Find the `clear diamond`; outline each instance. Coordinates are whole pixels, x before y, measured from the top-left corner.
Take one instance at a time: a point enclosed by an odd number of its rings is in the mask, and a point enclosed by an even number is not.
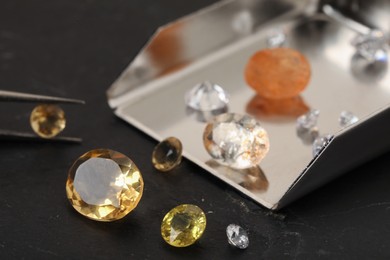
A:
[[[203,138],[205,148],[212,158],[223,165],[239,169],[244,169],[258,165],[268,152],[269,148],[269,143],[268,134],[258,121],[251,117],[246,115],[241,115],[233,113],[227,113],[216,116],[205,128]]]
[[[349,111],[343,111],[340,113],[339,122],[340,126],[342,127],[346,127],[355,123],[360,119],[351,112]]]
[[[191,108],[195,110],[202,111],[206,111],[221,110],[227,107],[229,100],[227,92],[220,86],[216,84],[212,83],[208,81],[205,81],[195,86],[190,90],[186,93],[185,100],[186,105]]]
[[[318,118],[320,113],[320,111],[316,109],[312,110],[311,110],[307,113],[297,118],[297,129],[308,130],[312,129],[312,128],[316,127]]]
[[[281,47],[285,44],[286,40],[286,36],[283,30],[281,29],[274,29],[270,31],[267,38],[267,46],[270,48],[276,48]]]
[[[352,45],[356,48],[357,52],[365,58],[370,61],[374,61],[378,59],[378,53],[378,52],[383,53],[387,48],[388,36],[383,33],[382,31],[378,30],[372,30],[367,34],[360,34],[355,37],[352,41]],[[379,55],[379,56],[383,56],[384,55]]]
[[[313,155],[314,157],[318,155],[321,150],[327,145],[332,138],[333,136],[329,134],[325,134],[327,135],[320,136],[315,139],[313,143]]]
[[[241,227],[235,224],[231,224],[226,228],[226,232],[229,244],[230,244],[240,249],[246,249],[249,245],[249,239],[246,231]]]
[[[312,144],[314,140],[318,137],[319,132],[317,126],[317,121],[320,113],[319,110],[315,109],[311,110],[307,113],[297,118],[296,124],[296,128],[298,137],[302,140],[304,144]]]

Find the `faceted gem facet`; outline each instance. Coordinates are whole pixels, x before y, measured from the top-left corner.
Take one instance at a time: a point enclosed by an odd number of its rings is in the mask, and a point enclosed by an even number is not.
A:
[[[272,99],[281,99],[290,98],[299,95],[306,87],[310,79],[311,73],[310,65],[304,55],[297,51],[289,48],[273,48],[257,51],[249,60],[245,69],[245,79],[248,85],[254,89],[261,97]]]
[[[204,145],[207,151],[211,156],[215,160],[223,165],[239,169],[249,168],[258,165],[268,152],[269,148],[269,143],[268,134],[258,121],[251,117],[246,115],[241,115],[233,113],[226,113],[215,117],[214,120],[207,125],[204,131],[203,138]]]
[[[314,141],[312,145],[313,155],[313,157],[317,156],[324,147],[329,143],[333,136],[329,134],[325,134],[327,135],[324,135],[317,137]]]
[[[234,224],[230,224],[226,229],[226,232],[229,244],[236,247],[240,249],[246,249],[249,245],[249,240],[247,232],[241,227],[238,225]]]
[[[206,81],[197,85],[187,92],[185,98],[185,102],[187,106],[195,110],[203,111],[207,111],[220,110],[226,107],[229,101],[228,95],[224,89],[220,86],[216,84],[212,83],[208,81]]]
[[[340,126],[342,127],[346,127],[355,123],[360,119],[351,112],[349,111],[343,111],[340,113],[339,122]]]
[[[158,144],[154,149],[152,156],[152,163],[156,169],[164,172],[169,171],[176,167],[176,166],[180,164],[182,157],[182,145],[179,139],[173,137],[169,137]]]
[[[139,202],[142,196],[144,183],[140,172],[135,164],[126,156],[118,152],[107,149],[97,149],[88,152],[78,158],[69,170],[68,178],[66,184],[66,190],[67,196],[72,206],[81,214],[91,219],[99,221],[114,221],[122,218],[135,208]]]
[[[55,136],[61,132],[65,128],[66,124],[65,114],[63,110],[59,107],[55,105],[43,104],[44,105],[39,105],[35,107],[31,113],[30,118],[30,124],[34,132],[43,138],[51,138]]]
[[[202,235],[206,227],[206,217],[204,213],[198,206],[189,204],[184,204],[176,207],[171,210],[167,213],[163,219],[161,226],[161,234],[163,238],[166,242],[172,246],[179,247],[186,247],[191,245],[197,241]]]

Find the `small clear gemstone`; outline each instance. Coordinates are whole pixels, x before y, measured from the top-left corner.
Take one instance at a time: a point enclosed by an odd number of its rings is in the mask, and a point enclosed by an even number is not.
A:
[[[297,118],[297,129],[308,130],[309,130],[317,126],[317,122],[320,112],[320,111],[316,109],[312,109],[314,110],[311,110],[307,113]]]
[[[186,93],[185,100],[186,105],[191,108],[195,110],[202,111],[206,111],[221,110],[226,107],[229,101],[228,95],[226,91],[220,86],[216,84],[212,83],[208,81],[205,81],[195,86],[190,90]]]
[[[276,48],[281,47],[285,44],[286,40],[286,36],[283,30],[278,28],[270,31],[267,38],[267,46],[270,48]]]
[[[325,134],[327,135],[320,136],[318,137],[314,140],[312,148],[313,148],[313,155],[314,157],[318,155],[318,154],[329,142],[332,138],[333,136],[329,134]]]
[[[240,249],[246,249],[249,245],[249,239],[246,231],[241,227],[235,224],[231,224],[226,228],[226,232],[229,244],[230,244]]]
[[[320,113],[318,109],[315,109],[311,110],[307,113],[298,117],[296,123],[297,136],[302,140],[304,144],[312,144],[314,140],[318,137],[319,133],[317,125],[317,121]]]
[[[355,37],[352,41],[352,45],[356,48],[357,52],[368,60],[373,61],[377,60],[378,56],[378,52],[382,52],[386,50],[388,48],[387,45],[389,38],[385,33],[379,30],[372,30],[367,34],[360,34]]]
[[[182,157],[182,144],[179,139],[173,137],[169,137],[158,144],[154,149],[152,156],[152,162],[155,168],[160,171],[165,172],[169,171],[173,169],[180,164]]]
[[[360,119],[351,112],[349,111],[343,111],[340,113],[339,122],[340,126],[342,127],[346,127],[355,123]]]
[[[221,164],[234,168],[243,169],[258,165],[268,152],[269,148],[269,143],[268,134],[258,121],[251,117],[246,115],[241,115],[233,113],[226,113],[216,116],[206,127],[204,131],[203,138],[204,146],[211,157]]]

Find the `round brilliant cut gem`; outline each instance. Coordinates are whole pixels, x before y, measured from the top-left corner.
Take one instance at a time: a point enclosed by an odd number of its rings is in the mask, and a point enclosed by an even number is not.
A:
[[[126,156],[118,152],[107,149],[97,149],[88,152],[78,158],[69,171],[66,187],[67,196],[72,206],[81,214],[91,219],[99,221],[112,221],[120,219],[124,217],[136,207],[142,196],[144,183],[140,172],[135,164]]]
[[[166,172],[171,170],[181,163],[182,155],[182,145],[179,139],[173,137],[169,137],[158,144],[154,149],[152,156],[152,163],[156,169],[161,171]]]
[[[42,104],[44,105],[39,105],[32,110],[30,117],[30,124],[34,132],[43,138],[51,138],[57,135],[65,128],[66,124],[65,114],[63,110],[58,106],[54,105]]]
[[[372,30],[366,34],[359,34],[352,40],[352,44],[356,49],[359,54],[365,58],[370,61],[374,61],[378,59],[378,52],[384,52],[388,49],[388,45],[389,36],[382,31],[378,30]]]
[[[167,213],[163,219],[161,226],[161,234],[163,238],[169,245],[177,247],[186,247],[191,245],[197,241],[202,235],[206,227],[206,218],[205,214],[198,206],[189,204],[184,204],[176,207],[171,210]]]
[[[249,245],[249,240],[247,232],[240,226],[235,224],[231,224],[226,228],[226,232],[229,244],[236,247],[240,249],[246,249]]]
[[[267,132],[261,127],[260,123],[250,116],[231,113],[226,113],[215,117],[214,120],[207,125],[204,131],[203,138],[204,146],[211,157],[221,164],[234,168],[241,169],[249,168],[258,165],[268,152],[270,146]]]
[[[313,157],[317,156],[325,146],[329,143],[333,136],[329,134],[325,134],[327,135],[320,136],[315,139],[312,145],[313,151]]]
[[[267,42],[267,46],[270,48],[275,48],[282,47],[286,42],[286,36],[284,32],[281,28],[278,28],[271,30],[268,35]]]
[[[347,111],[343,111],[340,113],[339,122],[340,126],[342,127],[346,127],[355,123],[358,122],[359,118],[352,113],[353,112]]]
[[[314,110],[311,110],[307,113],[297,118],[297,128],[300,129],[305,130],[309,130],[317,126],[317,122],[320,112],[320,111],[316,109],[312,109]]]
[[[194,110],[206,112],[206,111],[223,110],[227,105],[229,101],[228,95],[224,89],[220,86],[216,84],[206,81],[195,86],[190,90],[186,93],[185,100],[186,105]]]

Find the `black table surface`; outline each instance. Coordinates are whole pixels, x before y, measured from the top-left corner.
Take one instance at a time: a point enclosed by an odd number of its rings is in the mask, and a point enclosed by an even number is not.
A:
[[[134,259],[165,259],[188,258],[219,259],[235,258],[240,259],[358,259],[390,257],[390,193],[389,154],[385,154],[362,166],[278,212],[273,212],[261,207],[187,160],[171,173],[165,174],[156,171],[151,164],[151,154],[156,142],[145,134],[115,117],[107,104],[105,91],[135,56],[157,27],[212,3],[205,0],[192,1],[112,0],[108,1],[86,0],[19,0],[1,0],[0,5],[0,89],[86,99],[86,106],[64,105],[69,125],[63,134],[83,137],[83,144],[20,142],[2,142],[0,146],[0,259],[12,258],[23,259],[71,258]],[[82,154],[94,148],[109,148],[127,154],[141,169],[145,182],[144,195],[138,207],[124,219],[110,223],[97,222],[84,218],[71,207],[65,196],[65,183],[69,166]],[[160,233],[161,220],[167,211],[182,203],[197,204],[207,213],[207,228],[201,240],[189,248],[173,248],[162,240]],[[34,104],[1,103],[0,128],[29,130],[29,114]],[[228,245],[225,230],[229,223],[237,223],[249,231],[250,245],[247,250],[234,249]]]

